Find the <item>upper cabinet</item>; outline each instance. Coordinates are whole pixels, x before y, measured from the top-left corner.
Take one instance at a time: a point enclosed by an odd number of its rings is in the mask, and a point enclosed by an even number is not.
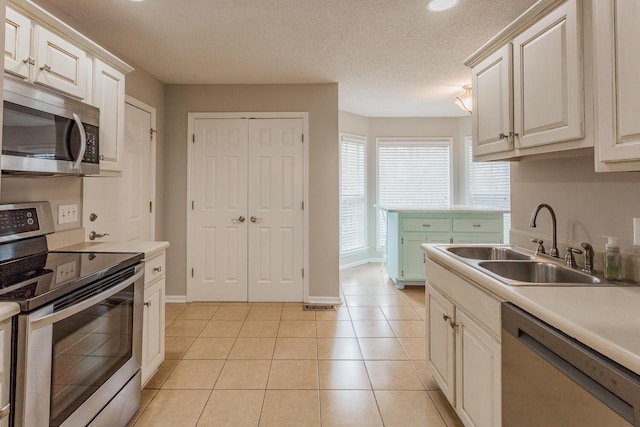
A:
[[[131,72],[133,68],[29,0],[9,0],[6,10],[5,33],[5,71],[30,82],[48,87],[92,104],[100,109],[100,124],[99,147],[101,158],[101,171],[118,172],[122,171],[122,157],[124,133],[125,74]]]
[[[640,171],[640,82],[636,74],[640,64],[640,57],[638,53],[638,42],[640,38],[640,3],[636,1],[619,0],[593,1],[593,13],[595,80],[595,90],[596,148],[595,152],[596,164],[596,171]]]
[[[468,59],[465,64],[472,67],[473,105],[473,131],[474,159],[480,160],[514,159],[526,155],[553,152],[593,146],[593,138],[585,138],[585,106],[583,70],[582,16],[582,2],[578,0],[553,1],[549,0],[537,3]]]

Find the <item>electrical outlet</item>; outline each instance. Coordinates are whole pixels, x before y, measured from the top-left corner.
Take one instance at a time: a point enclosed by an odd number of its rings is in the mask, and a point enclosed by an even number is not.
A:
[[[636,246],[640,246],[640,218],[633,218],[633,245]]]
[[[69,205],[60,205],[58,208],[58,224],[63,224],[77,222],[78,220],[78,204],[71,204]]]
[[[77,270],[76,261],[72,261],[61,265],[56,266],[56,284],[62,283],[77,277]]]

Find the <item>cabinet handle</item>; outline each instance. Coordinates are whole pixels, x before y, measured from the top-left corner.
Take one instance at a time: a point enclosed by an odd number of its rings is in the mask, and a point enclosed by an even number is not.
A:
[[[32,57],[27,57],[27,58],[23,60],[23,63],[30,65],[35,65],[35,59]]]
[[[144,302],[144,306],[149,307],[151,307],[151,301],[146,301],[148,302]]]
[[[507,139],[508,137],[509,136],[503,133],[501,133],[500,132],[499,137],[502,141],[502,139]]]
[[[476,228],[480,228],[481,226],[481,224],[473,224],[473,227]]]
[[[518,137],[519,135],[519,134],[513,131],[510,131],[509,136],[513,138],[514,137]]]
[[[421,227],[427,227],[425,228],[431,227],[431,224],[426,223],[421,225],[423,226]]]
[[[156,267],[154,267],[153,270],[153,272],[158,272],[158,273],[162,271],[162,267],[160,266]]]
[[[48,65],[46,64],[41,67],[40,68],[41,71],[49,72],[51,71],[51,67]]]
[[[443,316],[442,316],[444,321],[446,322],[447,321],[452,318],[450,317],[452,316],[446,315],[448,314],[443,314]]]
[[[449,326],[453,329],[457,328],[459,325],[459,324],[454,322],[451,320],[449,320]]]

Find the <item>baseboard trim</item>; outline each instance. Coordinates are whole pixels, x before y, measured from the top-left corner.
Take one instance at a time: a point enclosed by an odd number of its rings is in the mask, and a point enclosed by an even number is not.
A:
[[[339,305],[343,304],[342,298],[338,297],[318,297],[310,296],[308,302],[311,304],[320,304],[335,305]]]
[[[165,295],[165,303],[185,303],[187,302],[186,295]]]

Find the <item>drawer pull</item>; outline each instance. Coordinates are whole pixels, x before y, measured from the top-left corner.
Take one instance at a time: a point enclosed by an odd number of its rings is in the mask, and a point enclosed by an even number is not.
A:
[[[149,307],[151,307],[151,301],[146,301],[148,302],[144,302],[144,306]]]
[[[162,271],[162,267],[160,266],[156,267],[154,267],[153,270],[153,272],[157,272],[158,273]]]
[[[480,228],[481,226],[481,224],[473,224],[473,227],[476,228]]]
[[[431,224],[426,223],[421,225],[423,226],[421,227],[427,227],[425,228],[431,227]]]

